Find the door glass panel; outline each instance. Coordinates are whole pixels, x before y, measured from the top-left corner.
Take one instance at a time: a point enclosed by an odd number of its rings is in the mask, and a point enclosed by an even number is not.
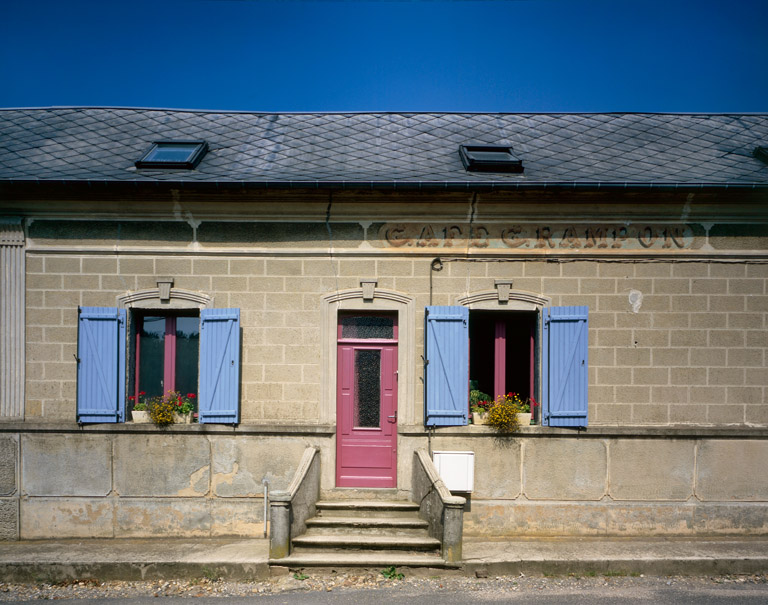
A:
[[[380,427],[380,384],[381,350],[355,350],[354,370],[355,378],[354,423],[355,427],[376,428]]]
[[[164,345],[166,326],[166,317],[152,317],[148,316],[143,318],[139,344],[140,348],[139,371],[139,391],[145,391],[148,398],[163,394],[164,358]]]
[[[175,390],[184,395],[191,393],[197,394],[198,374],[199,328],[200,320],[196,317],[176,317],[176,355]]]
[[[341,337],[345,339],[394,339],[394,317],[368,316],[342,316],[340,320],[342,328],[342,332]]]

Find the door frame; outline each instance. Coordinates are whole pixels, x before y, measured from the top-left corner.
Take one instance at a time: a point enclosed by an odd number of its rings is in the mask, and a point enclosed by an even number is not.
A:
[[[417,383],[414,358],[415,352],[415,298],[396,291],[375,288],[372,299],[364,298],[363,287],[336,291],[322,297],[323,311],[321,330],[321,341],[322,345],[320,407],[318,415],[318,422],[332,428],[334,441],[328,452],[333,456],[333,463],[325,465],[321,483],[323,489],[335,488],[335,455],[337,373],[337,334],[339,313],[344,311],[375,312],[397,312],[398,328],[398,379],[397,390],[398,412],[398,433],[402,432],[404,426],[417,424],[421,426],[423,416],[421,383]],[[402,485],[408,464],[399,463],[398,468],[398,485]],[[402,450],[398,442],[398,452]]]
[[[398,409],[398,342],[399,330],[397,312],[372,312],[367,311],[343,311],[338,314],[337,353],[337,412],[336,435],[336,465],[335,486],[340,487],[351,487],[368,488],[375,487],[388,488],[397,487]],[[378,427],[355,427],[351,418],[353,402],[343,398],[341,380],[345,371],[353,373],[346,378],[354,382],[355,372],[354,357],[356,351],[380,351],[380,386],[389,385],[391,397],[389,406],[385,402],[385,390],[380,391],[380,411]],[[391,339],[344,338],[342,334],[342,316],[390,317],[393,321],[393,333]],[[345,481],[342,477],[342,448],[344,444],[352,448],[360,448],[360,454],[370,454],[379,459],[380,466],[373,465],[356,467],[348,464],[356,458],[347,459],[348,469],[359,469],[359,474],[352,470]],[[347,348],[353,357],[349,361],[351,366],[342,368],[341,352]],[[389,473],[377,476],[375,468],[388,469],[391,473],[391,482]],[[381,450],[386,450],[386,458],[381,458]],[[389,356],[389,364],[384,360]],[[344,438],[345,428],[348,432]],[[370,469],[370,474],[364,471]]]

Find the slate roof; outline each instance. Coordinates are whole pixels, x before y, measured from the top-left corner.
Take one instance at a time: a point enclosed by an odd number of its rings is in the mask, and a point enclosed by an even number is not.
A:
[[[348,187],[469,187],[483,185],[503,188],[558,186],[768,186],[768,166],[751,155],[755,147],[768,145],[768,114],[509,114],[437,113],[294,113],[288,114],[113,108],[0,109],[0,182],[54,181],[239,183],[269,187],[339,186]],[[152,142],[165,139],[205,139],[211,148],[196,170],[136,170],[134,163]],[[524,163],[524,174],[471,173],[464,170],[458,154],[458,145],[467,143],[510,144]]]

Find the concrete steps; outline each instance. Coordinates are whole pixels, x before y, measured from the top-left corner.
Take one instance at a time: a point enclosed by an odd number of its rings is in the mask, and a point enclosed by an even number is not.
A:
[[[328,516],[326,517],[316,517],[308,520],[307,525],[308,530],[306,535],[326,534],[330,530],[337,535],[356,535],[365,531],[382,535],[399,536],[420,536],[428,527],[427,521],[405,517],[389,518],[368,518],[360,516],[342,517]]]
[[[419,507],[415,503],[397,500],[364,500],[340,499],[319,501],[316,505],[317,515],[307,521],[307,533],[293,539],[291,555],[285,558],[269,561],[273,565],[287,566],[291,568],[316,567],[375,567],[386,566],[448,568],[440,554],[441,542],[428,535],[428,523],[418,517]]]
[[[440,549],[440,542],[427,536],[423,537],[399,536],[387,536],[361,533],[356,535],[304,535],[293,539],[294,552],[306,549],[338,550],[343,549],[370,550],[385,550],[434,551]]]
[[[317,516],[322,518],[343,516],[350,517],[362,517],[372,519],[382,518],[389,519],[396,517],[418,519],[419,506],[412,502],[403,501],[349,500],[330,501],[326,500],[317,502]]]
[[[349,552],[293,553],[288,557],[276,560],[270,560],[270,565],[287,567],[291,569],[316,568],[344,568],[349,567],[379,569],[392,566],[399,568],[430,568],[441,569],[458,567],[447,564],[439,555],[405,553],[401,551],[376,551],[374,552]]]

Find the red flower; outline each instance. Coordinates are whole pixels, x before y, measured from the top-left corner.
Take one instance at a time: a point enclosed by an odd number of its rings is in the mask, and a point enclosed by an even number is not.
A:
[[[188,393],[187,396],[188,398],[193,399],[197,396],[193,393]]]
[[[129,396],[128,399],[132,401],[136,400],[135,399],[135,396]]]
[[[140,391],[139,394],[139,396],[142,396],[146,394],[146,392],[144,391]]]

